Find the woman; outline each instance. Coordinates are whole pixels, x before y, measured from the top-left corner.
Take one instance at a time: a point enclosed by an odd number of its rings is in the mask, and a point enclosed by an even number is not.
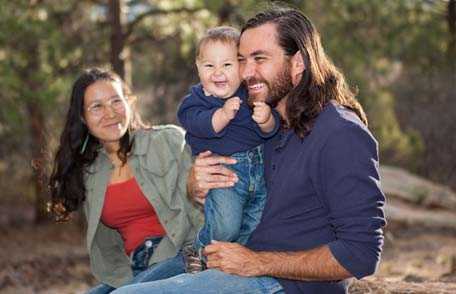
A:
[[[52,201],[50,207],[59,221],[68,220],[71,212],[83,206],[87,221],[87,246],[93,274],[103,283],[88,293],[109,293],[115,288],[126,284],[166,278],[183,272],[184,266],[180,255],[175,257],[184,244],[191,243],[202,220],[200,211],[189,203],[186,196],[186,177],[192,160],[189,151],[185,145],[183,131],[175,126],[145,128],[134,106],[135,98],[117,75],[98,69],[90,69],[82,74],[73,85],[70,104],[64,129],[61,136],[50,181]],[[167,258],[167,263],[159,263]]]

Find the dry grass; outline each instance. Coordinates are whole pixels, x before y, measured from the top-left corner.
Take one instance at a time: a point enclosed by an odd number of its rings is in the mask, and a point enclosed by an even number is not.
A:
[[[35,227],[24,225],[5,228],[0,227],[0,293],[83,293],[96,282],[90,272],[89,263],[84,244],[83,234],[78,226],[74,224],[48,224]],[[456,234],[448,232],[424,231],[402,227],[388,229],[382,263],[377,274],[373,277],[366,278],[360,281],[354,281],[349,289],[351,293],[456,293],[456,273],[452,272],[455,266],[456,254]]]

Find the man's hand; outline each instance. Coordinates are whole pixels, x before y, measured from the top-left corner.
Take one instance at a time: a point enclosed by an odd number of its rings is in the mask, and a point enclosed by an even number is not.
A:
[[[240,105],[242,102],[240,98],[238,97],[233,97],[231,98],[226,100],[223,107],[222,106],[222,111],[224,114],[226,119],[230,121],[231,120],[234,118],[240,107]]]
[[[206,246],[203,253],[208,259],[207,264],[208,268],[214,268],[230,274],[234,274],[247,277],[256,276],[269,276],[287,279],[305,281],[328,281],[341,280],[354,276],[344,268],[335,258],[332,254],[328,246],[324,245],[308,250],[288,252],[271,252],[262,251],[256,252],[236,243],[223,242],[219,241],[213,241],[210,245]]]
[[[212,241],[212,243],[205,247],[203,254],[207,256],[207,264],[208,268],[218,269],[226,273],[247,277],[256,276],[260,276],[264,274],[262,270],[263,263],[260,255],[257,253],[237,243],[233,243],[217,241]]]
[[[225,188],[234,186],[238,179],[236,174],[223,165],[226,164],[232,164],[237,163],[235,159],[229,157],[214,155],[209,151],[206,151],[201,153],[197,156],[188,176],[187,185],[188,193],[192,200],[203,205],[208,191],[213,188]]]
[[[253,112],[252,119],[259,125],[267,123],[270,119],[274,119],[272,117],[272,113],[271,108],[269,105],[264,102],[253,102]]]

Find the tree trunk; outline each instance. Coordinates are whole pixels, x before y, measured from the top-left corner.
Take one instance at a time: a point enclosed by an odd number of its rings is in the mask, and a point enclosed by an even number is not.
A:
[[[131,85],[131,59],[130,52],[129,48],[126,43],[126,38],[124,33],[126,21],[126,6],[124,0],[109,0],[109,12],[111,28],[111,37],[110,41],[111,49],[111,57],[110,59],[113,70],[126,82]]]
[[[455,75],[456,71],[456,60],[455,62],[456,56],[456,0],[450,0],[448,3],[448,11],[447,16],[449,32],[450,33],[448,45],[448,53],[449,61],[451,65],[452,74]]]
[[[45,151],[47,146],[44,134],[45,123],[43,113],[39,104],[34,101],[29,101],[26,106],[29,119],[29,123],[31,139],[31,150],[32,158],[31,163],[33,171],[32,178],[34,184],[35,196],[35,223],[41,223],[49,220],[48,215],[46,210],[47,194],[45,179]]]
[[[46,208],[46,203],[48,199],[48,195],[46,187],[46,171],[45,164],[46,160],[45,153],[47,146],[45,135],[45,122],[41,104],[39,97],[27,97],[25,106],[28,117],[29,124],[31,163],[32,173],[31,180],[34,186],[35,198],[35,223],[41,223],[49,220]],[[30,93],[35,93],[39,96],[41,84],[33,75],[39,71],[40,63],[39,55],[37,49],[39,46],[38,41],[32,41],[25,46],[29,57],[27,66],[21,69],[21,74],[26,82],[25,87],[30,90]]]
[[[219,23],[219,25],[226,25],[228,22],[229,24],[230,18],[231,16],[234,11],[234,7],[230,0],[225,0],[218,10],[217,12]]]

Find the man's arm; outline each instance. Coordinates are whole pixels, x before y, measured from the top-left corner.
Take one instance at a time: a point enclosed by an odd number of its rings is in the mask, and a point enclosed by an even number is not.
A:
[[[358,279],[374,273],[380,260],[380,255],[383,243],[383,236],[382,227],[386,224],[382,208],[384,203],[384,196],[380,189],[378,170],[377,146],[375,141],[367,132],[356,126],[351,126],[340,130],[330,137],[320,155],[319,173],[317,177],[321,183],[322,200],[329,209],[329,220],[335,231],[337,238],[325,245],[313,249],[294,252],[255,252],[237,244],[217,242],[206,247],[205,252],[208,256],[208,267],[217,268],[230,273],[247,276],[265,275],[300,280],[337,280],[353,276]]]
[[[205,248],[205,253],[208,257],[208,267],[217,268],[226,272],[246,276],[268,275],[278,277],[301,280],[338,280],[353,276],[360,278],[374,273],[378,265],[383,242],[383,236],[382,227],[386,224],[383,212],[384,196],[380,189],[378,169],[377,144],[370,134],[355,125],[341,130],[331,136],[320,155],[321,165],[319,178],[322,183],[323,200],[329,209],[329,218],[337,236],[335,240],[325,245],[313,249],[294,252],[255,252],[235,243],[215,242]]]
[[[295,280],[302,280],[309,281],[316,280],[320,281],[339,280],[353,276],[343,267],[338,262],[334,257],[326,245],[311,250],[294,252],[256,252],[236,243],[220,242],[216,241],[206,247],[204,251],[208,258],[207,266],[230,274],[234,274],[242,276],[263,276],[263,275]]]

